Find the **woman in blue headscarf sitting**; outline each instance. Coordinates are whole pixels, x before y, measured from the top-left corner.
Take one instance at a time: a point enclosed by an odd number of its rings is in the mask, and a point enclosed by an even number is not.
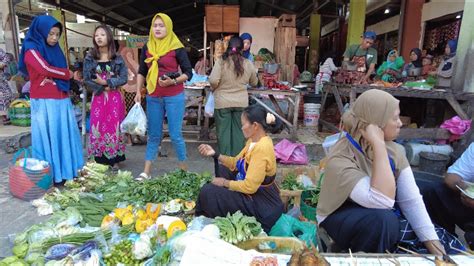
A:
[[[381,80],[392,83],[397,82],[401,79],[402,75],[402,69],[404,65],[404,62],[403,57],[398,56],[398,52],[396,50],[392,50],[388,53],[387,57],[387,61],[386,61],[378,68],[377,72],[377,76],[379,76]]]
[[[436,73],[437,79],[437,86],[450,87],[451,85],[451,79],[453,75],[453,72],[454,66],[456,62],[456,58],[457,40],[449,40],[445,48],[445,53],[443,61],[441,63],[438,68]]]
[[[239,37],[243,40],[244,46],[242,51],[243,53],[243,57],[248,59],[249,60],[253,63],[254,62],[254,58],[250,50],[252,42],[252,36],[248,33],[244,33]]]
[[[63,181],[72,179],[84,164],[80,136],[72,104],[69,97],[70,83],[73,73],[68,69],[65,56],[58,43],[64,27],[56,19],[50,16],[43,15],[35,17],[30,26],[24,41],[19,60],[19,70],[29,76],[31,84],[30,90],[31,106],[31,124],[32,154],[34,158],[49,162],[55,184]]]

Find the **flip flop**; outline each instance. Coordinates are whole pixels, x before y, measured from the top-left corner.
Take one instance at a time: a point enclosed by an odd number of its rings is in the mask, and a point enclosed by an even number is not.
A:
[[[134,179],[137,181],[141,181],[151,179],[151,177],[147,174],[144,172],[143,172],[136,178]]]

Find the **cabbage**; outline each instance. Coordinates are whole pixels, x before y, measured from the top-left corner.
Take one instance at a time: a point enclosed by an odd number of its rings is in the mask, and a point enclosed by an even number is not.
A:
[[[15,236],[14,243],[14,245],[19,245],[25,243],[27,243],[27,235],[28,237],[27,231],[24,232]]]
[[[34,225],[27,231],[29,231],[28,236],[28,242],[30,245],[35,244],[40,244],[44,241],[50,238],[57,237],[57,233],[55,229],[49,226],[44,226]]]
[[[37,265],[44,265],[44,263],[45,259],[43,254],[36,252],[34,253],[30,253],[25,259],[27,263]]]
[[[13,254],[17,257],[20,258],[24,258],[26,256],[29,246],[27,243],[22,243],[24,244],[16,245],[14,246],[12,250]]]

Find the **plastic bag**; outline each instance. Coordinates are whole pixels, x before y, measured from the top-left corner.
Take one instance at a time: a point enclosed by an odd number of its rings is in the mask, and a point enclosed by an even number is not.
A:
[[[447,129],[452,135],[449,140],[451,142],[457,140],[469,130],[471,126],[471,120],[463,120],[458,116],[454,116],[454,117],[448,120],[444,121],[442,125],[439,127],[442,128]]]
[[[130,110],[126,117],[121,124],[120,127],[121,132],[126,133],[128,133],[134,135],[145,136],[146,132],[147,124],[147,118],[145,113],[140,103],[135,103],[135,104]]]
[[[213,93],[211,92],[210,92],[207,98],[207,100],[205,106],[205,116],[209,117],[213,117],[215,105]]]
[[[187,231],[202,231],[203,228],[208,225],[214,223],[214,219],[203,216],[200,216],[196,217],[188,224]]]
[[[101,250],[105,253],[103,254],[109,254],[111,251],[106,239],[104,235],[102,230],[98,230],[100,231],[97,231],[97,235],[95,236],[94,241],[95,241],[101,246]]]
[[[308,162],[308,157],[306,151],[305,145],[300,143],[294,143],[286,139],[284,139],[277,144],[276,144],[274,148],[276,157],[279,162],[283,164],[295,164],[306,165]]]
[[[270,232],[270,236],[289,237],[296,237],[301,240],[305,242],[307,246],[311,246],[312,242],[317,247],[316,233],[317,235],[317,228],[315,224],[308,222],[302,222],[295,218],[289,215],[283,214],[275,224],[272,228]]]

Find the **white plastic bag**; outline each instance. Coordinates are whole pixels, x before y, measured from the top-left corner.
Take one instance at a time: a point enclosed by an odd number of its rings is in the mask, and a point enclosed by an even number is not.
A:
[[[147,120],[146,115],[143,109],[140,104],[141,103],[135,103],[135,104],[130,110],[126,117],[123,121],[120,126],[120,129],[122,133],[126,133],[134,135],[145,136],[146,132],[147,124]]]
[[[214,105],[215,107],[214,101],[214,97],[212,92],[210,92],[207,99],[205,106],[205,116],[209,117],[213,117],[214,111]]]

